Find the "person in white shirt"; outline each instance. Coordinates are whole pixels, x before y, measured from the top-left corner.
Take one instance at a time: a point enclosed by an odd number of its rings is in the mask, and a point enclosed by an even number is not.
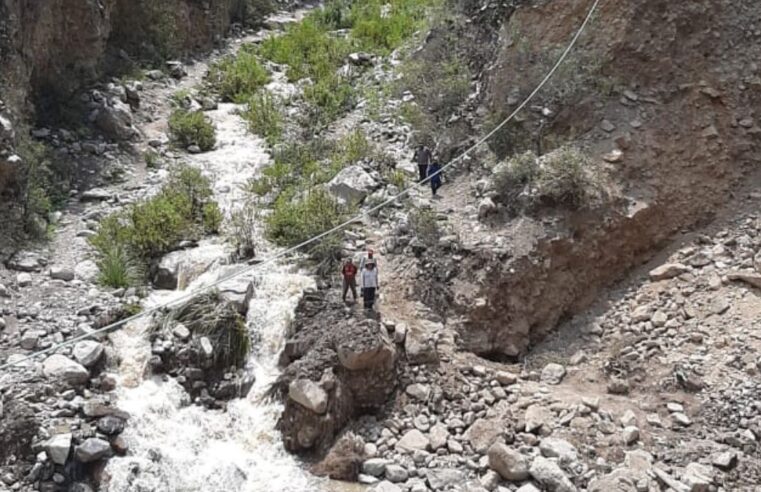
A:
[[[360,276],[364,306],[367,309],[372,309],[375,301],[376,293],[379,287],[378,272],[374,261],[370,260],[365,262],[365,267],[362,271]]]

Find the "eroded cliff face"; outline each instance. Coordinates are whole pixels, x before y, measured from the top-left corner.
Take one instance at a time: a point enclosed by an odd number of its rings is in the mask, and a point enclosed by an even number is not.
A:
[[[526,220],[501,223],[492,230],[510,243],[510,255],[476,255],[467,270],[478,272],[456,292],[467,321],[460,329],[464,348],[480,354],[519,356],[556,326],[558,321],[584,307],[605,287],[652,254],[662,242],[681,230],[702,223],[724,205],[746,173],[755,168],[760,157],[758,111],[761,107],[758,34],[743,28],[750,19],[761,19],[761,9],[756,2],[744,1],[720,7],[708,1],[686,3],[651,0],[635,4],[604,2],[564,67],[533,103],[550,111],[548,118],[539,111],[527,112],[506,140],[518,151],[520,136],[541,134],[583,145],[597,158],[606,156],[611,171],[629,205],[621,210],[609,209],[596,214],[560,212],[552,217],[536,217],[532,231]],[[541,79],[580,24],[591,2],[551,2],[519,9],[501,29],[499,53],[486,78],[486,107],[493,113],[504,114]],[[544,227],[548,220],[559,227]]]

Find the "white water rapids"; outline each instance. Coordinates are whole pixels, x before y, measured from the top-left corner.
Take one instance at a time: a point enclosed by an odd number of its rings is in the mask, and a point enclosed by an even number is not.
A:
[[[262,492],[302,492],[322,490],[325,485],[309,475],[283,447],[275,425],[281,410],[281,404],[260,399],[278,375],[277,358],[283,343],[287,325],[304,290],[314,284],[312,279],[293,271],[284,265],[269,265],[256,272],[255,292],[246,320],[256,344],[248,364],[256,375],[256,383],[247,398],[230,401],[227,411],[213,411],[187,402],[188,397],[182,387],[171,379],[152,378],[143,380],[142,375],[151,351],[144,324],[135,324],[112,336],[115,347],[122,359],[117,405],[131,414],[124,436],[130,447],[128,456],[109,460],[102,489],[109,492]],[[191,157],[192,163],[202,168],[213,180],[222,209],[228,212],[241,204],[242,196],[239,186],[258,173],[270,157],[263,151],[261,140],[248,133],[245,122],[235,113],[236,105],[224,104],[217,110],[208,113],[217,128],[217,147],[214,151]],[[155,292],[146,302],[147,306],[179,296],[182,292]],[[193,289],[216,278],[220,267],[216,266],[187,287]],[[258,255],[267,256],[260,243]]]

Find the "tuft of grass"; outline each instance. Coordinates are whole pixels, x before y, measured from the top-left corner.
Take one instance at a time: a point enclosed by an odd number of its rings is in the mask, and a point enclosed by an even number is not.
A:
[[[244,102],[255,94],[270,81],[270,76],[267,70],[260,61],[257,51],[254,47],[248,46],[239,51],[236,56],[225,58],[210,68],[209,77],[213,86],[218,90],[224,100],[240,103]]]
[[[213,201],[210,183],[197,169],[186,166],[182,166],[173,170],[167,182],[157,195],[134,204],[125,210],[108,216],[101,221],[98,232],[88,240],[96,251],[103,281],[108,285],[133,284],[151,261],[172,250],[183,240],[196,239],[203,235],[218,232],[222,221],[222,215],[217,203]]]
[[[389,183],[395,186],[400,190],[402,190],[406,187],[407,183],[407,176],[403,171],[399,169],[394,169],[396,170],[390,171],[386,174],[386,178]]]
[[[315,188],[302,197],[294,199],[287,199],[282,195],[275,203],[271,214],[266,217],[265,222],[266,227],[265,232],[268,238],[280,246],[293,246],[336,226],[346,218],[346,209],[342,206],[326,191],[320,188]]]
[[[147,168],[150,169],[156,169],[161,167],[161,158],[158,152],[148,149],[150,150],[145,151],[143,155],[144,160]]]
[[[97,265],[99,269],[98,282],[102,285],[114,288],[127,288],[133,286],[138,285],[144,277],[144,273],[139,261],[135,259],[123,245],[116,244],[102,251],[97,261]]]
[[[442,232],[439,225],[437,216],[435,211],[427,207],[413,208],[408,217],[409,224],[416,237],[420,242],[429,247],[433,247],[437,245]]]
[[[244,319],[234,306],[222,300],[217,292],[209,292],[200,295],[171,313],[170,319],[183,324],[190,330],[194,338],[207,337],[212,343],[214,366],[219,369],[244,366],[251,349],[251,340]]]
[[[170,116],[168,124],[173,138],[181,147],[186,148],[192,145],[196,145],[203,151],[207,151],[212,149],[216,142],[216,134],[214,126],[208,117],[202,111],[189,111],[182,109],[175,109]]]
[[[257,214],[253,203],[246,203],[244,206],[232,212],[229,219],[226,224],[226,236],[229,243],[234,247],[237,257],[241,259],[245,259],[254,257],[256,253]]]
[[[259,92],[249,98],[247,108],[242,116],[248,121],[251,131],[259,135],[265,139],[269,145],[273,146],[280,141],[283,131],[283,117],[278,103],[275,97],[265,92]]]

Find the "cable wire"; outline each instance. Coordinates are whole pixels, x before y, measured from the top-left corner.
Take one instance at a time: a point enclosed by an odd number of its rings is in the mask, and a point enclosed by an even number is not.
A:
[[[519,106],[498,125],[466,150],[457,156],[435,173],[418,182],[411,185],[392,197],[326,231],[289,248],[277,253],[262,261],[238,271],[232,272],[207,285],[191,291],[168,302],[151,308],[88,333],[80,335],[61,343],[39,351],[0,366],[0,371],[11,367],[20,365],[33,358],[51,353],[62,347],[111,331],[143,317],[148,316],[177,304],[187,301],[234,278],[250,273],[341,230],[356,222],[361,222],[363,218],[385,207],[403,197],[408,195],[411,191],[429,182],[433,177],[438,175],[469,155],[472,151],[479,147],[511,121],[536,95],[552,77],[571,51],[584,31],[598,7],[600,0],[595,0],[581,25],[568,45],[551,69],[537,86],[523,101]]]

